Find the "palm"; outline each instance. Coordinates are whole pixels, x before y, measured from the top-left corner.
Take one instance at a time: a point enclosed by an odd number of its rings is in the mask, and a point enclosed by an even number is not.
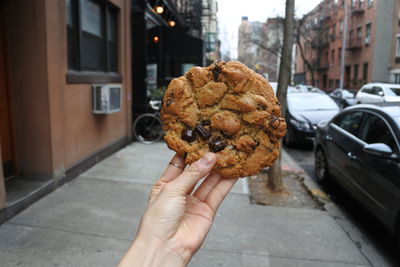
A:
[[[205,203],[194,197],[190,195],[186,197],[186,201],[185,212],[174,236],[174,238],[181,242],[186,247],[190,249],[197,249],[203,242],[211,226],[214,217],[214,213],[210,207]]]

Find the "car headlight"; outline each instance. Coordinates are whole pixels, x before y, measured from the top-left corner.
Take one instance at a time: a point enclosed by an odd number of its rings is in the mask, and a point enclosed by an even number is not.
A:
[[[290,123],[294,126],[298,128],[305,129],[309,129],[311,128],[309,123],[305,121],[299,121],[294,119],[290,119]]]

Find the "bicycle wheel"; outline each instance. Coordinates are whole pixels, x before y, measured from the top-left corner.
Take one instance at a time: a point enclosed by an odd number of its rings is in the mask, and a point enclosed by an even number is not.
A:
[[[147,144],[151,144],[161,139],[161,138],[163,134],[161,121],[158,116],[155,115],[150,113],[146,113],[139,116],[135,121],[133,125],[133,134],[136,139],[137,140],[142,143]]]

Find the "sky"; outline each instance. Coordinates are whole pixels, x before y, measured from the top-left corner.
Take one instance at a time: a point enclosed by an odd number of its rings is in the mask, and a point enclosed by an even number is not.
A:
[[[222,56],[226,53],[230,53],[231,59],[236,59],[237,57],[238,30],[242,16],[248,16],[249,21],[256,21],[265,22],[267,18],[272,17],[281,16],[283,17],[285,13],[285,4],[286,0],[218,0],[218,9],[219,37],[221,41],[221,48]],[[313,9],[322,0],[295,0],[295,16],[300,17]]]

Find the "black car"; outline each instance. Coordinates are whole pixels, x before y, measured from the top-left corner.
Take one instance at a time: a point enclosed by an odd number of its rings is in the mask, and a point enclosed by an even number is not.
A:
[[[295,92],[287,94],[287,110],[286,114],[287,130],[284,139],[284,143],[288,146],[297,143],[311,143],[315,135],[316,127],[317,123],[323,120],[328,120],[339,112],[339,108],[333,100],[327,95],[323,93],[313,92]]]
[[[315,173],[318,180],[323,181],[332,177],[368,210],[380,220],[399,238],[400,230],[400,105],[377,106],[371,105],[359,105],[347,108],[327,122],[320,123],[317,130],[314,149],[315,155]]]
[[[347,89],[343,89],[337,88],[328,95],[342,108],[344,108],[356,104],[355,93]]]

